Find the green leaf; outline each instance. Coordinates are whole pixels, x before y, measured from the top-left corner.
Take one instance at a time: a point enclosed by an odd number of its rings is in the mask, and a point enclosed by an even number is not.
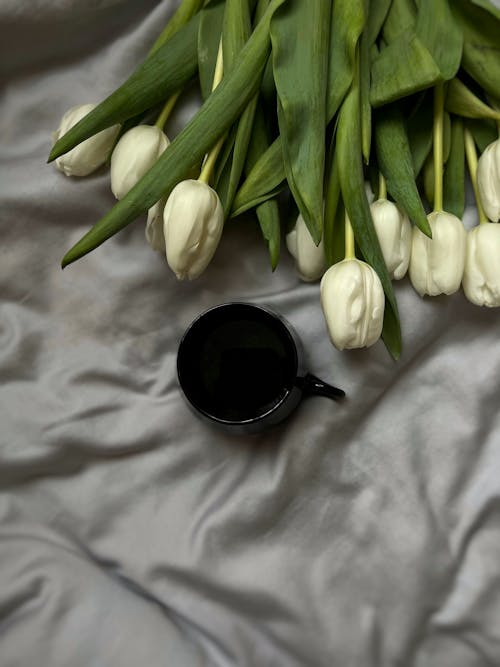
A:
[[[273,272],[278,265],[280,252],[281,228],[279,210],[277,202],[270,197],[269,199],[255,206],[255,211],[259,222],[263,237],[267,244],[271,263]],[[252,134],[250,138],[245,166],[245,173],[250,173],[255,164],[257,163],[260,155],[267,149],[269,142],[263,108],[258,102],[256,111]]]
[[[368,33],[366,30],[362,35],[360,41],[360,107],[361,119],[362,141],[362,152],[366,164],[369,164],[371,144],[372,120],[372,112],[370,102],[370,50],[371,46],[368,41]]]
[[[250,10],[248,0],[226,0],[223,23],[222,39],[223,43],[224,71],[226,74],[230,72],[234,66],[239,53],[248,39],[251,32],[251,23]]]
[[[397,105],[391,104],[376,113],[374,120],[376,148],[379,167],[387,183],[387,189],[396,202],[407,215],[419,228],[425,234],[431,237],[431,230],[418,191],[414,178],[413,162],[404,121],[401,110]]]
[[[276,89],[274,81],[273,71],[272,56],[270,56],[264,70],[260,93],[261,99],[265,101],[266,104],[272,103],[274,108],[276,107]],[[262,17],[269,3],[269,0],[258,0],[254,18],[254,26],[258,23]]]
[[[396,40],[404,33],[408,30],[414,31],[417,18],[417,11],[414,0],[392,0],[390,8],[383,26],[382,36],[385,41],[388,44]]]
[[[451,11],[447,0],[419,0],[416,28],[416,33],[431,54],[440,71],[442,80],[447,81],[455,76],[460,66],[463,44],[463,32]]]
[[[282,184],[285,178],[285,172],[283,163],[282,144],[281,138],[279,136],[260,157],[253,166],[246,179],[241,186],[235,197],[231,213],[231,217],[235,217],[255,206],[260,202],[265,201],[273,196],[283,188]]]
[[[451,146],[451,123],[450,114],[444,111],[443,116],[443,160],[445,164],[449,157]]]
[[[243,214],[249,210],[269,200],[274,198],[284,190],[286,186],[286,182],[284,180],[283,182],[268,192],[262,193],[250,201],[246,202],[245,205],[238,209],[231,211],[230,217],[233,218]]]
[[[262,81],[261,89],[260,93],[262,97],[268,105],[272,104],[275,109],[276,105],[276,88],[274,80],[272,61],[272,55],[268,61],[264,70]]]
[[[91,251],[129,224],[162,197],[167,197],[173,188],[227,130],[259,88],[262,73],[270,50],[269,25],[273,13],[285,0],[271,0],[268,10],[241,52],[234,70],[224,78],[200,109],[154,165],[128,194],[113,207],[65,256],[62,263],[63,267]]]
[[[96,107],[56,142],[49,156],[49,162],[67,152],[86,139],[106,128],[125,121],[162,102],[184,86],[195,75],[197,64],[196,41],[199,19],[198,13],[188,24],[176,32],[173,37],[144,61],[127,80],[127,81]]]
[[[328,70],[328,52],[331,3],[320,0],[309,0],[302,2],[292,0],[275,13],[271,22],[271,34],[274,78],[278,95],[278,117],[287,181],[304,220],[315,242],[320,243],[323,227],[323,188],[325,149],[326,97]]]
[[[217,159],[212,180],[213,183],[216,188],[222,176],[222,173],[226,171],[227,164],[231,159],[237,128],[237,124],[234,124],[231,128],[227,135],[222,149]]]
[[[487,10],[478,5],[483,3],[477,2],[473,4],[470,0],[453,0],[453,10],[461,25],[464,35],[464,42],[462,66],[469,75],[491,96],[497,97],[499,93],[500,69],[500,22],[496,11]]]
[[[252,30],[249,4],[247,0],[227,0],[224,18],[223,33],[223,42],[224,64],[226,74],[232,70],[237,57],[250,35]],[[259,95],[257,93],[244,110],[238,122],[235,137],[231,163],[231,168],[227,185],[227,189],[221,201],[225,214],[229,214],[243,171]]]
[[[432,97],[426,93],[417,110],[409,119],[407,125],[407,133],[413,164],[413,170],[415,178],[419,175],[427,157],[431,151],[433,143],[433,106]]]
[[[216,190],[219,196],[221,203],[227,198],[227,193],[228,193],[231,170],[231,161],[232,160],[228,159],[225,164],[220,173],[216,183],[214,178],[214,182],[213,186]],[[227,218],[227,214],[223,206],[226,218]]]
[[[402,346],[401,335],[401,327],[398,312],[394,313],[393,308],[386,308],[384,314],[383,328],[382,333],[382,339],[388,351],[396,361],[400,358]]]
[[[336,0],[333,6],[330,37],[327,104],[327,122],[331,121],[343,100],[352,80],[356,45],[365,23],[365,12],[363,0]],[[278,137],[256,163],[237,193],[233,206],[232,216],[238,215],[252,207],[258,202],[267,200],[282,189],[281,185],[285,177],[281,137]]]
[[[370,100],[373,107],[379,107],[429,87],[441,79],[441,73],[438,66],[425,46],[417,35],[409,28],[380,52],[380,55],[372,61],[372,83]]]
[[[381,185],[380,172],[377,164],[376,159],[372,159],[365,170],[365,175],[367,179],[371,192],[373,196],[373,201],[380,199],[381,191]],[[370,202],[371,201],[369,196],[368,198]]]
[[[365,23],[365,4],[363,0],[336,0],[333,5],[329,51],[328,88],[327,97],[327,122],[331,121],[343,100],[352,82],[356,45]],[[285,177],[282,148],[282,140],[279,136],[269,148],[258,160],[237,193],[231,215],[238,215],[252,207],[258,202],[274,196],[281,188],[281,184]]]
[[[431,86],[437,83],[453,78],[458,70],[462,56],[463,38],[462,29],[451,12],[447,0],[420,0],[418,4],[418,12],[415,25],[411,25],[411,12],[406,12],[405,24],[409,26],[401,33],[394,28],[391,33],[396,36],[372,63],[372,80],[371,101],[373,106],[377,107]]]
[[[448,85],[445,103],[446,109],[455,114],[468,118],[500,120],[500,112],[492,108],[480,99],[458,79],[454,78]]]
[[[331,14],[327,101],[327,122],[331,121],[337,112],[349,89],[353,78],[353,70],[357,43],[365,25],[366,19],[366,3],[362,0],[335,0]]]
[[[359,79],[355,76],[349,93],[343,103],[340,112],[337,133],[337,155],[341,190],[344,203],[352,225],[356,241],[366,261],[372,266],[379,276],[386,296],[383,337],[388,350],[395,359],[399,358],[401,351],[401,336],[397,306],[391,282],[373,223],[365,191],[361,149],[360,98]]]
[[[280,251],[280,238],[281,240],[280,223],[279,208],[275,199],[271,199],[257,206],[255,210],[264,239],[267,243],[272,271],[274,271],[279,263]]]
[[[480,153],[484,152],[487,146],[493,142],[498,138],[498,133],[496,125],[494,122],[486,120],[466,120],[466,126],[470,131],[478,148]]]
[[[341,197],[337,205],[332,237],[331,259],[333,264],[337,263],[343,260],[345,255],[345,207]]]
[[[339,233],[343,235],[341,244],[342,250],[344,245],[343,236],[344,225],[342,216],[340,227],[336,224],[337,220],[337,213],[339,208],[343,208],[341,198],[339,168],[337,155],[335,149],[335,137],[332,137],[332,143],[327,158],[327,166],[325,184],[325,202],[324,225],[324,247],[326,262],[329,267],[344,257],[342,255],[339,260],[337,253]]]
[[[369,48],[375,43],[383,26],[387,19],[390,8],[398,3],[391,0],[376,0],[376,2],[371,2],[370,4],[368,18],[366,24],[366,30],[367,40]]]
[[[180,5],[169,21],[164,29],[155,42],[150,50],[149,54],[154,53],[164,44],[199,11],[206,0],[182,0]]]
[[[444,173],[443,186],[443,206],[444,210],[453,214],[462,219],[465,208],[465,163],[464,140],[464,131],[462,118],[453,117],[451,124],[451,135],[450,150]]]
[[[286,190],[284,198],[285,202],[283,215],[284,219],[284,223],[285,233],[286,234],[293,230],[296,225],[299,214],[299,210],[294,199],[289,190]]]
[[[221,38],[225,7],[225,0],[211,0],[203,9],[200,13],[199,27],[197,38],[198,66],[198,74],[202,99],[206,100],[212,92],[213,82],[219,46]]]

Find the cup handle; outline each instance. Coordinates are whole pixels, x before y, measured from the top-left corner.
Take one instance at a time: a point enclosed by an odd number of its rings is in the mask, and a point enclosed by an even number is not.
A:
[[[296,385],[303,391],[305,395],[313,395],[326,397],[335,400],[345,397],[345,393],[343,390],[328,384],[310,373],[306,373],[305,377],[296,377]]]

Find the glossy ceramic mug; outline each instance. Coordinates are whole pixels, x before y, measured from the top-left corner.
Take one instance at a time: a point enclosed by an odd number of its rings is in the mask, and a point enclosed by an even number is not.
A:
[[[337,400],[345,395],[343,391],[324,382],[304,370],[302,346],[291,325],[279,315],[262,306],[243,302],[230,302],[213,307],[196,318],[188,328],[178,346],[177,369],[180,386],[188,404],[198,416],[212,424],[234,433],[256,433],[281,422],[295,409],[304,396],[315,395]]]

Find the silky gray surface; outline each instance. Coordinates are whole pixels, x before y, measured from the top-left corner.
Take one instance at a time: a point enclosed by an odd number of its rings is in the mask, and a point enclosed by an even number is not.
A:
[[[473,307],[462,296],[421,300],[404,280],[396,289],[402,319],[405,351],[399,364],[391,361],[381,343],[368,350],[339,353],[329,343],[320,308],[318,285],[300,284],[287,257],[272,276],[258,231],[246,224],[230,226],[209,269],[196,283],[179,283],[145,243],[142,220],[63,273],[58,266],[63,253],[113,204],[107,173],[72,181],[45,164],[51,134],[67,107],[104,98],[140,61],[172,10],[173,2],[152,0],[56,0],[3,0],[0,6],[2,93],[0,121],[0,298],[0,667],[254,666],[273,667],[479,667],[500,665],[500,422],[498,411],[500,375],[499,312]],[[345,388],[349,399],[338,406],[323,398],[306,401],[286,424],[268,435],[239,439],[214,432],[193,418],[181,399],[175,380],[175,349],[185,327],[201,310],[232,298],[268,304],[289,319],[303,339],[312,372]],[[168,127],[173,136],[193,109],[191,104]],[[471,208],[466,224],[476,222]]]

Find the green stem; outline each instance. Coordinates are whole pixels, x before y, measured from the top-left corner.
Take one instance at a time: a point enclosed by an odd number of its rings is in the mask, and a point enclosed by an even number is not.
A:
[[[386,181],[381,171],[379,171],[379,182],[378,195],[378,199],[386,199],[387,197],[387,186]]]
[[[155,126],[163,130],[164,127],[180,95],[180,90],[171,96],[167,101],[164,106],[155,123]]]
[[[209,184],[215,165],[218,156],[225,140],[225,135],[223,135],[207,155],[204,162],[200,175],[198,180]],[[220,40],[215,70],[212,87],[212,92],[218,86],[223,76],[223,58],[222,39]]]
[[[225,135],[219,139],[219,140],[208,154],[203,165],[200,175],[198,180],[209,184],[215,165],[216,161],[224,143],[225,139]]]
[[[465,128],[464,133],[465,151],[470,175],[474,191],[479,220],[480,225],[489,222],[481,203],[477,182],[477,172],[478,160],[474,140],[470,130],[466,129]]]
[[[437,85],[434,90],[434,110],[433,133],[434,182],[434,211],[442,211],[443,207],[443,136],[444,102],[444,87],[442,83]]]
[[[346,210],[345,215],[345,259],[351,260],[355,258],[355,243],[353,229]]]

